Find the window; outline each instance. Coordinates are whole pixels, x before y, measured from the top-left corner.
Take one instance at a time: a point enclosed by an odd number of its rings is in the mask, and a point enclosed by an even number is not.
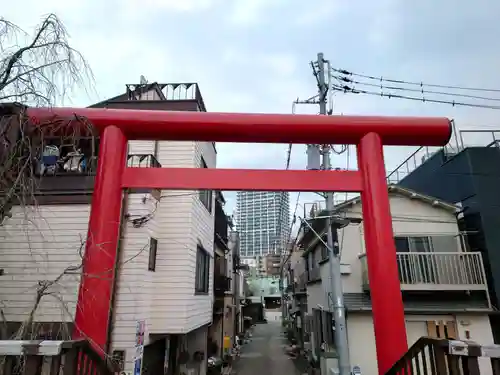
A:
[[[335,334],[334,317],[331,311],[322,311],[322,317],[323,329],[322,327],[323,342],[327,344],[328,346],[333,347],[335,343],[334,332]]]
[[[155,271],[156,265],[157,250],[157,246],[158,242],[156,238],[151,237],[150,240],[149,253],[148,266],[148,270],[151,271]]]
[[[212,191],[210,190],[200,190],[199,193],[199,199],[210,213],[212,212]],[[201,164],[200,168],[208,168],[208,167],[203,157],[201,157]]]
[[[200,294],[207,294],[209,290],[209,279],[210,261],[210,257],[206,250],[200,245],[198,245],[197,250],[196,268],[195,287],[195,293]]]
[[[321,309],[313,309],[312,319],[313,321],[313,327],[312,327],[314,351],[317,357],[319,357],[321,350],[323,346],[323,332],[322,325],[323,327],[322,321],[323,315]]]
[[[434,236],[396,236],[395,238],[396,252],[455,252],[460,251],[459,242],[456,236],[450,235],[438,235]]]

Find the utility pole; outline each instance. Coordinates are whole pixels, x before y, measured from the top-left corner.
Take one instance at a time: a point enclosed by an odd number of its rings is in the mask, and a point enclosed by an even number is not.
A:
[[[332,217],[334,210],[334,192],[326,192],[326,205],[327,213],[326,217],[327,235],[327,248],[329,256],[330,291],[329,296],[333,303],[333,315],[335,327],[335,342],[338,355],[340,375],[350,375],[351,373],[346,327],[346,320],[342,285],[340,261],[340,256],[337,233],[337,229],[332,228]],[[325,82],[325,61],[322,53],[318,53],[316,62],[318,70],[315,74],[317,79],[319,94],[319,99],[320,115],[327,115],[327,94],[329,89]],[[322,150],[322,162],[324,170],[330,170],[330,145],[323,145]],[[328,70],[327,74],[331,74]]]

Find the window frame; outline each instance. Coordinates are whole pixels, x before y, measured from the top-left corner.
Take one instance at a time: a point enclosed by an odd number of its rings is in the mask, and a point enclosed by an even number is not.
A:
[[[202,245],[198,243],[197,247],[196,258],[195,283],[195,295],[205,295],[209,294],[210,267],[211,258],[210,255]]]
[[[157,253],[158,241],[155,237],[150,237],[149,246],[148,267],[148,271],[155,272],[156,268]]]
[[[210,214],[213,210],[213,191],[211,190],[199,190],[199,198],[201,202]],[[208,168],[208,167],[205,160],[202,155],[201,157],[200,164],[200,168]]]

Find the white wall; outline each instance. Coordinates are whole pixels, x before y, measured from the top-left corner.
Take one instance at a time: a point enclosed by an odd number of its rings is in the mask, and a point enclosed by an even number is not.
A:
[[[4,275],[0,277],[0,299],[7,321],[24,321],[34,305],[35,298],[40,282],[53,281],[67,269],[66,274],[48,289],[35,313],[35,321],[53,322],[72,321],[74,317],[80,278],[80,270],[71,271],[67,268],[81,265],[87,232],[90,209],[90,205],[48,205],[23,207],[15,206],[12,211],[12,219],[6,219],[0,230],[0,264],[4,271]],[[132,312],[126,309],[127,298],[131,296],[130,288],[134,288],[134,279],[138,282],[143,293],[130,299],[134,301],[143,300],[149,295],[147,287],[147,264],[149,231],[154,230],[154,219],[143,228],[136,229],[127,224],[121,258],[116,311],[121,314],[121,320],[131,320],[131,313],[136,314],[136,307],[131,303]],[[127,205],[127,211],[133,215],[139,215],[150,212],[154,207],[154,199],[148,194],[130,194]],[[100,298],[97,290],[95,298]],[[119,332],[121,323],[117,322]]]
[[[196,250],[198,243],[201,243],[206,251],[210,254],[211,262],[209,281],[209,295],[204,295],[196,296],[190,299],[187,308],[187,329],[194,329],[199,327],[212,321],[212,313],[213,295],[212,291],[213,277],[213,268],[214,230],[215,194],[212,194],[211,212],[208,211],[196,194],[193,199],[192,212],[192,222],[190,238],[193,259],[196,265]],[[195,142],[195,152],[194,167],[198,168],[201,164],[202,157],[208,168],[216,168],[216,154],[214,146],[211,142]],[[194,294],[194,281],[192,287],[192,294]]]
[[[469,330],[471,339],[482,345],[493,344],[493,338],[490,325],[489,320],[487,315],[468,315],[464,314],[448,315],[414,315],[406,314],[406,326],[407,330],[408,346],[411,346],[419,337],[427,335],[426,321],[452,320],[456,321],[458,332],[458,340],[466,340],[465,330]],[[351,362],[351,366],[360,366],[363,375],[378,375],[377,365],[375,340],[372,316],[370,313],[352,313],[348,315],[347,324],[348,343]],[[492,374],[491,366],[488,358],[480,358],[479,361],[481,375],[487,375]]]
[[[123,240],[122,251],[120,255],[119,269],[116,292],[115,309],[111,339],[112,345],[112,350],[125,350],[125,371],[132,371],[135,352],[136,328],[138,320],[145,320],[145,346],[150,342],[149,335],[150,308],[153,302],[152,298],[158,291],[154,281],[155,275],[158,270],[158,261],[155,272],[148,270],[150,237],[157,238],[159,227],[154,217],[144,227],[134,228],[130,222],[126,224]],[[154,210],[157,205],[157,200],[148,195],[144,204],[143,201],[144,194],[133,194],[129,200],[127,212],[134,215],[146,215]]]
[[[0,266],[4,271],[4,275],[0,276],[0,304],[7,321],[25,321],[34,306],[35,299],[40,282],[53,281],[70,266],[77,266],[81,264],[80,250],[85,251],[82,243],[85,239],[88,226],[89,205],[55,205],[51,206],[27,207],[13,206],[11,219],[6,219],[0,227]],[[35,321],[54,322],[73,321],[78,293],[80,274],[77,272],[65,275],[56,283],[48,289],[35,314]]]
[[[169,191],[163,190],[161,202],[155,216],[158,223],[158,249],[157,270],[154,276],[154,281],[157,292],[152,298],[153,302],[150,308],[151,314],[151,323],[149,327],[152,333],[186,333],[212,321],[212,298],[213,261],[214,199],[212,203],[212,213],[208,212],[199,199],[198,191]],[[215,150],[211,143],[193,142],[171,142],[161,141],[159,145],[159,161],[163,167],[176,167],[195,168],[199,167],[202,153],[208,167],[215,167],[216,159]],[[198,240],[211,255],[209,295],[195,296],[196,252]],[[157,293],[162,289],[164,293]]]

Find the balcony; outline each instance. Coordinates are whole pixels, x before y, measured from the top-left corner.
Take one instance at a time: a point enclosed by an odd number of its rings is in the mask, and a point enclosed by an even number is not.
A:
[[[402,291],[461,291],[482,290],[487,291],[487,284],[482,257],[480,252],[412,252],[408,253],[396,253],[399,276]],[[362,266],[362,280],[364,290],[369,291],[369,286],[368,273],[366,259],[366,253],[359,256]]]
[[[51,154],[46,150],[39,161],[35,175],[40,179],[37,185],[39,193],[44,194],[61,194],[69,192],[74,194],[83,193],[92,193],[94,185],[94,177],[97,170],[97,156],[90,156],[84,153],[76,151],[59,154],[56,147],[54,147]],[[161,168],[161,164],[157,160],[152,154],[130,154],[127,158],[127,167],[157,168]]]
[[[223,275],[215,275],[214,278],[214,296],[217,297],[224,297],[226,293],[230,291],[231,287],[231,278],[227,277]]]

